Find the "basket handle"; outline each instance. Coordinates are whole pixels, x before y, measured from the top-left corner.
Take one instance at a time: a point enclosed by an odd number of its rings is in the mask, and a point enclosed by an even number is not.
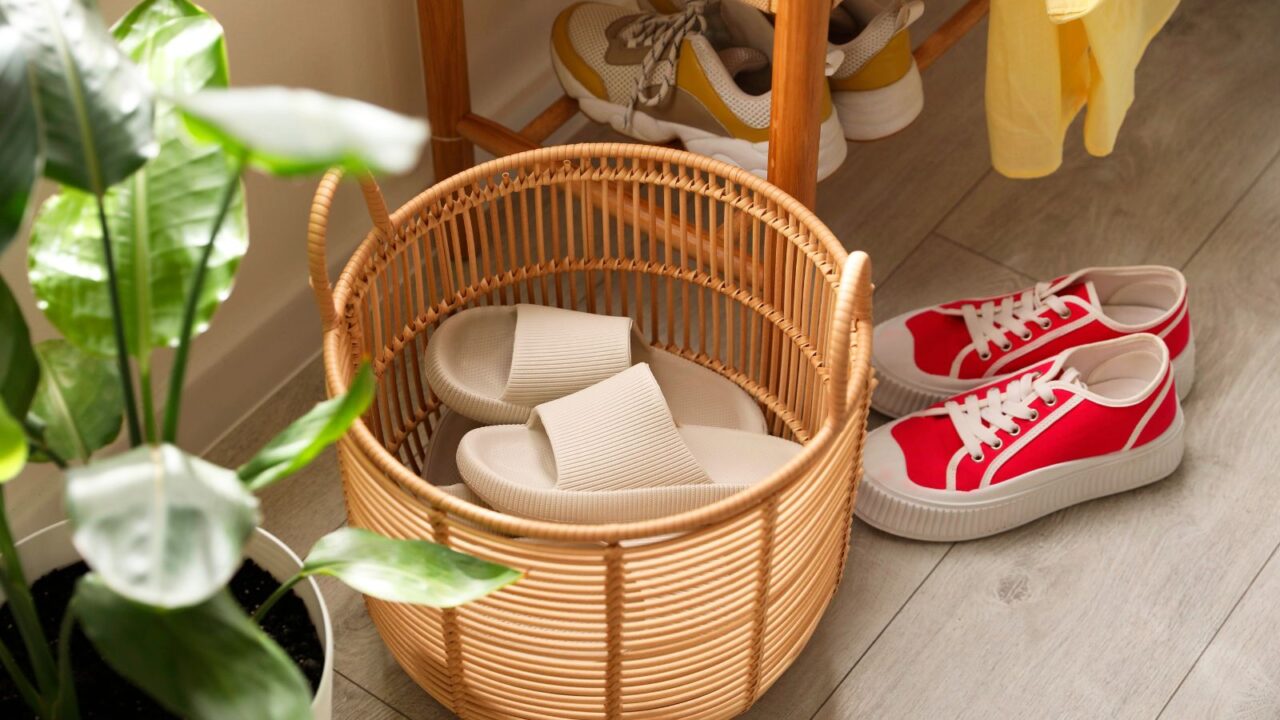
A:
[[[866,383],[861,382],[851,383],[851,372],[853,360],[854,332],[858,325],[868,328],[871,318],[872,287],[870,279],[870,262],[866,252],[856,251],[848,256],[843,264],[836,305],[828,343],[831,360],[831,376],[830,389],[832,396],[829,406],[834,417],[838,420],[844,420],[853,402],[853,394]],[[869,353],[869,336],[864,343],[859,343],[859,356]]]
[[[334,327],[337,315],[333,297],[333,289],[329,281],[326,248],[329,213],[344,171],[338,168],[332,168],[323,176],[313,198],[308,225],[308,259],[310,284],[314,292],[324,332]],[[384,198],[378,185],[371,174],[365,173],[358,178],[366,206],[376,234],[382,242],[387,242],[394,234],[393,228]]]

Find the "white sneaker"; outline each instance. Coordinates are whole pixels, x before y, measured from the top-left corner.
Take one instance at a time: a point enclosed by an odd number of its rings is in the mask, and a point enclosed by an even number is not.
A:
[[[736,2],[694,0],[674,14],[638,13],[611,4],[578,3],[561,12],[552,29],[552,63],[566,93],[577,100],[584,114],[638,140],[657,143],[679,140],[688,150],[735,164],[760,176],[766,177],[771,97],[772,27],[760,12]],[[824,179],[841,165],[847,153],[840,122],[825,87],[818,153],[817,180]]]
[[[833,99],[846,138],[859,141],[879,139],[893,134],[907,127],[922,112],[924,101],[922,81],[913,56],[908,27],[923,15],[924,2],[895,0],[886,4],[881,0],[843,0],[832,12],[829,35],[831,47],[844,53],[843,62],[831,76],[830,85]]]
[[[923,15],[924,5],[920,0],[843,0],[833,8],[829,26],[828,49],[838,62],[830,76],[829,87],[844,136],[850,140],[867,141],[892,135],[908,126],[922,112],[924,100],[921,77],[914,61],[908,27]],[[641,10],[669,14],[682,11],[687,0],[637,0]],[[766,20],[760,33],[767,34],[767,44],[771,49],[773,26]],[[763,18],[759,12],[734,0],[724,0],[730,4],[737,5]]]

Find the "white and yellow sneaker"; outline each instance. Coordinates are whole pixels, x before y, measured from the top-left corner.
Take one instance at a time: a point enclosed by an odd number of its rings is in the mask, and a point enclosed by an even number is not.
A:
[[[859,141],[879,139],[895,133],[909,125],[922,112],[924,99],[921,77],[914,61],[908,27],[923,15],[924,5],[920,0],[840,0],[833,8],[829,24],[828,51],[839,51],[843,57],[830,76],[830,93],[846,138]],[[687,0],[637,0],[641,10],[670,14],[681,12]],[[772,45],[772,24],[766,28],[768,45]],[[738,0],[724,0],[728,4],[743,6]]]
[[[641,13],[602,3],[578,3],[564,10],[555,22],[552,35],[552,60],[561,84],[587,116],[639,140],[660,143],[678,139],[689,150],[735,164],[762,177],[766,175],[771,94],[772,27],[760,12],[735,2],[693,0],[673,14]],[[847,154],[840,122],[828,92],[824,92],[817,179],[822,180],[837,169]]]
[[[832,12],[829,34],[830,48],[840,50],[844,56],[842,63],[831,76],[830,85],[832,96],[846,138],[853,140],[873,140],[893,134],[908,126],[922,112],[924,99],[921,78],[913,57],[908,27],[923,14],[924,4],[918,0],[907,2],[896,0],[886,5],[880,0],[843,0]]]

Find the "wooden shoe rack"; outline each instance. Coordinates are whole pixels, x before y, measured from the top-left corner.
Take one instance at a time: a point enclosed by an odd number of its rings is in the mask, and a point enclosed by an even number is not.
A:
[[[474,146],[500,156],[542,147],[544,140],[578,113],[577,101],[563,95],[518,131],[472,111],[465,46],[465,26],[462,0],[418,0],[418,14],[429,120],[433,127],[432,146],[435,178],[445,179],[475,165]],[[746,0],[776,15],[768,173],[771,182],[810,208],[815,206],[820,104],[827,44],[813,40],[826,37],[832,0]],[[914,51],[918,67],[922,72],[983,19],[990,0],[970,0]]]

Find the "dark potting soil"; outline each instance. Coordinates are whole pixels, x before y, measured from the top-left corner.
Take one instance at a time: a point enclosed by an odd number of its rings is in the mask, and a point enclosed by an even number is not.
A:
[[[82,717],[106,719],[129,718],[145,719],[174,717],[116,673],[103,661],[77,626],[72,643],[72,666]],[[323,648],[303,602],[295,593],[290,593],[276,604],[264,619],[263,628],[294,660],[315,690],[319,683],[323,665]],[[76,581],[89,570],[83,562],[46,574],[33,584],[32,593],[44,632],[55,650],[60,621],[73,593]],[[251,614],[279,585],[278,581],[253,561],[246,561],[231,581],[230,589],[241,606]],[[11,720],[35,717],[27,707],[7,674],[0,669],[0,718]],[[0,609],[0,638],[30,674],[27,654],[8,605]]]

